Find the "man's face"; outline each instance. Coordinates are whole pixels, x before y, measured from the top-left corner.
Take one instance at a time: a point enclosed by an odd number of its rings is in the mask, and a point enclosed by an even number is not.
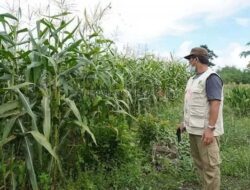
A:
[[[191,73],[196,72],[197,60],[197,58],[196,57],[192,57],[188,60],[189,62],[189,66],[190,72],[193,72]]]
[[[196,67],[197,62],[197,58],[195,57],[191,57],[189,60],[189,62],[190,66],[195,67]]]

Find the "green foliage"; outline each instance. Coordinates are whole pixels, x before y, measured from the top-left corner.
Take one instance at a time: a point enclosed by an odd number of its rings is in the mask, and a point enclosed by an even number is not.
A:
[[[138,120],[138,133],[140,144],[143,148],[143,149],[148,151],[149,149],[151,152],[153,143],[160,143],[162,142],[166,144],[173,144],[175,139],[175,136],[171,134],[168,121],[161,120],[158,118],[150,114],[145,114],[147,115],[140,116]]]
[[[180,104],[188,75],[185,65],[177,61],[164,61],[152,55],[146,55],[140,58],[121,55],[115,51],[114,43],[102,35],[102,30],[99,26],[89,23],[75,23],[73,19],[64,19],[66,14],[43,18],[37,21],[36,29],[20,28],[19,23],[15,17],[9,14],[1,14],[0,23],[5,26],[0,35],[0,182],[0,188],[5,189],[122,189],[177,189],[190,186],[190,189],[197,189],[197,181],[189,152],[188,137],[185,133],[180,144],[176,143],[175,127],[182,115],[182,105]],[[244,138],[238,137],[236,127],[230,130],[233,135],[223,139],[224,156],[226,161],[223,171],[227,176],[231,173],[237,177],[245,177],[241,173],[249,177],[248,151],[242,147],[240,152],[235,151],[235,145],[249,142],[247,129]],[[228,96],[234,107],[242,108],[240,114],[248,111],[247,105],[249,92],[241,89],[234,92]],[[244,158],[236,167],[228,165],[233,161],[239,162],[240,157]],[[161,153],[156,149],[160,147],[167,149],[171,153]],[[239,157],[230,158],[234,152],[240,155]],[[231,146],[227,150],[225,144]],[[244,83],[243,77],[239,83]]]
[[[209,66],[213,66],[216,64],[212,63],[213,59],[218,57],[214,52],[214,51],[209,49],[207,45],[200,45],[200,47],[204,48],[208,51],[209,65]]]
[[[38,177],[39,185],[40,183],[39,187],[44,190],[49,190],[51,186],[52,182],[50,177],[49,175],[45,173],[41,173]]]
[[[249,147],[241,147],[237,149],[233,148],[229,148],[225,151],[223,152],[224,160],[225,164],[224,165],[223,170],[226,175],[237,177],[244,177],[249,178],[250,176],[250,156],[249,158],[250,152],[248,148]],[[236,164],[231,164],[231,163],[235,163]],[[232,156],[233,155],[235,156]]]
[[[133,148],[136,143],[135,136],[131,136],[135,129],[129,128],[127,123],[132,123],[138,115],[156,110],[159,104],[178,99],[182,94],[187,76],[185,65],[179,62],[167,62],[150,55],[139,58],[120,55],[115,50],[113,42],[103,36],[101,28],[95,23],[90,23],[87,17],[85,22],[67,18],[68,13],[62,13],[55,16],[41,18],[37,20],[35,29],[20,28],[19,20],[9,14],[1,14],[0,22],[4,30],[0,35],[0,122],[1,126],[0,131],[1,138],[0,142],[1,154],[5,155],[2,160],[4,164],[10,156],[17,157],[12,162],[26,161],[26,169],[24,184],[30,186],[34,189],[38,189],[41,182],[46,189],[49,183],[54,188],[62,184],[67,176],[77,177],[83,171],[101,166],[108,169],[127,161],[134,155]],[[7,175],[4,187],[14,185],[20,185],[11,175]],[[11,168],[7,167],[8,171],[1,174],[11,173]],[[44,167],[44,163],[49,163],[49,167]],[[47,182],[47,177],[51,178],[51,182]]]
[[[242,57],[246,57],[250,55],[250,50],[245,51],[241,52],[240,56]],[[249,46],[250,44],[250,42],[247,42],[249,43],[245,44]]]
[[[150,115],[143,117],[139,118],[139,128],[138,132],[141,146],[145,149],[150,149],[151,151],[151,144],[152,142],[157,140],[158,135],[159,131],[159,127],[157,122],[155,121],[156,119],[151,115]]]
[[[93,129],[97,142],[95,145],[89,138],[86,138],[86,142],[81,152],[83,161],[82,159],[81,167],[86,168],[96,168],[99,166],[106,168],[108,170],[115,166],[119,166],[120,164],[131,160],[131,154],[133,154],[133,147],[136,146],[132,143],[135,141],[133,133],[134,132],[129,130],[128,126],[120,121],[116,126],[112,122],[96,126]]]
[[[176,61],[164,61],[152,55],[146,55],[140,58],[121,55],[115,51],[114,43],[103,36],[101,28],[87,19],[86,23],[79,22],[75,23],[73,19],[65,19],[68,13],[62,14],[37,20],[35,29],[21,28],[18,19],[9,14],[0,14],[0,23],[4,30],[0,34],[0,162],[0,189],[7,189],[144,189],[177,189],[190,184],[194,190],[197,183],[189,151],[187,135],[183,135],[183,140],[179,145],[176,141],[175,126],[179,121],[182,113],[180,104],[188,75],[185,65]],[[249,91],[240,89],[231,94],[233,105],[245,112],[249,111],[247,107]],[[245,159],[238,165],[240,169],[233,173],[245,172],[248,167],[242,168],[247,161],[248,152],[244,151],[241,155]],[[159,146],[170,152],[162,154],[158,151]],[[228,173],[236,168],[227,166],[224,170]],[[230,137],[230,141],[236,143],[238,139]],[[226,158],[232,150],[228,149],[225,153]],[[248,142],[246,135],[241,141]]]
[[[243,84],[250,84],[250,71],[246,69],[244,70],[243,71],[234,67],[229,67],[227,66],[218,71],[218,73],[221,77],[222,78],[224,83],[226,84],[230,83]]]
[[[226,109],[224,114],[225,118],[224,117],[225,134],[222,136],[221,141],[222,160],[223,160],[221,168],[222,172],[222,177],[223,181],[222,188],[231,190],[236,189],[246,189],[249,187],[250,183],[249,184],[250,168],[249,162],[250,154],[249,147],[250,143],[249,139],[250,135],[249,124],[250,120],[249,117],[239,117],[234,115],[230,110],[231,109]],[[227,103],[225,107],[231,107]]]
[[[14,158],[15,157],[10,157],[8,158],[7,159],[8,163],[4,162],[2,162],[1,161],[0,170],[0,184],[5,185],[10,184],[12,185],[8,186],[14,189],[17,188],[18,185],[19,189],[25,189],[26,184],[26,180],[25,173],[26,173],[25,168],[25,162]],[[3,159],[5,155],[3,155],[2,161],[3,161]]]
[[[227,95],[225,100],[227,101],[228,105],[230,105],[233,112],[238,115],[242,116],[246,116],[250,114],[250,88],[249,86],[245,86],[241,85],[243,86],[236,86],[232,87],[231,91],[229,91]]]

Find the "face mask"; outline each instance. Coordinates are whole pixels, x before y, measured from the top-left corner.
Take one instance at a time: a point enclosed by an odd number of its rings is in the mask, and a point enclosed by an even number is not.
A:
[[[189,65],[189,69],[188,67],[189,72],[194,73],[196,72],[196,67],[191,65]]]

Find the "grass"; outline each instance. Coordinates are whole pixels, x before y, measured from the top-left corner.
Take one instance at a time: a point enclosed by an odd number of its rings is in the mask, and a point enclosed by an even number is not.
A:
[[[224,126],[225,134],[221,138],[221,155],[223,160],[221,166],[221,175],[222,181],[221,190],[243,190],[250,189],[250,148],[250,118],[247,116],[239,116],[234,114],[232,109],[225,101],[224,110]],[[184,159],[181,160],[181,164],[178,170],[182,172],[179,177],[176,183],[182,184],[182,189],[189,190],[195,189],[199,189],[199,184],[197,180],[197,176],[194,174],[193,165],[189,162],[193,162],[192,161],[188,152],[189,149],[187,136],[185,133],[184,138],[179,151],[185,151],[180,153],[184,155]],[[160,117],[169,119],[172,123],[172,128],[175,128],[177,124],[181,117],[182,104],[170,106],[161,113]]]
[[[225,133],[222,139],[221,148],[223,161],[222,166],[222,189],[229,190],[241,190],[250,189],[250,180],[249,182],[250,174],[250,148],[249,150],[250,144],[250,118],[246,117],[237,117],[233,115],[228,115],[224,117],[225,129]]]

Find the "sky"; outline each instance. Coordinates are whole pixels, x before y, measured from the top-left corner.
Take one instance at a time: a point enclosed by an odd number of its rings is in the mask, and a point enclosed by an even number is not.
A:
[[[246,46],[246,43],[250,42],[250,0],[211,0],[207,1],[197,0],[105,0],[56,0],[59,1],[65,1],[72,13],[82,17],[85,7],[89,14],[93,13],[97,5],[104,8],[110,5],[102,20],[102,26],[106,36],[114,40],[117,46],[121,51],[128,46],[135,49],[146,50],[162,57],[169,58],[171,53],[176,58],[181,59],[190,52],[191,48],[206,44],[208,48],[214,51],[218,58],[213,61],[216,64],[215,68],[221,68],[225,66],[234,66],[243,70],[250,61],[250,56],[246,58],[242,58],[239,56],[242,51],[250,50],[250,46]],[[44,10],[43,14],[46,14],[46,7],[50,5],[50,12],[56,11],[55,5],[55,0],[0,0],[0,10],[2,13],[9,9],[17,9],[20,5],[22,9],[22,14],[27,17],[28,13],[39,9]]]

